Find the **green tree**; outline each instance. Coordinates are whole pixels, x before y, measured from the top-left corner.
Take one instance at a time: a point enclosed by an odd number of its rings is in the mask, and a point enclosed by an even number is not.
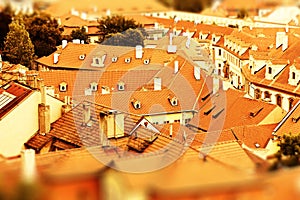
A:
[[[34,46],[35,53],[38,57],[47,56],[51,54],[55,51],[56,51],[56,46],[60,45],[61,43],[62,38],[61,34],[63,30],[59,25],[57,22],[57,20],[53,19],[50,15],[43,13],[35,13],[32,15],[28,16],[25,18],[25,22],[26,28],[29,33],[31,39]]]
[[[71,35],[71,39],[79,39],[84,41],[84,43],[88,43],[88,33],[87,35],[86,30],[83,26],[82,28],[79,28],[75,30],[72,30]]]
[[[111,17],[109,16],[98,21],[99,25],[98,27],[99,31],[99,33],[103,36],[100,38],[100,42],[104,41],[103,40],[108,38],[117,33],[121,33],[131,28],[132,29],[142,28],[142,25],[137,23],[136,23],[134,19],[125,19],[125,17],[117,15],[118,16],[113,16]]]
[[[141,30],[137,29],[129,29],[122,33],[117,33],[106,39],[102,44],[106,45],[121,46],[130,46],[135,47],[136,45],[140,45],[144,46],[144,36]]]
[[[26,31],[25,26],[23,22],[22,17],[16,17],[9,26],[9,30],[10,30],[7,35],[5,40],[3,54],[4,54],[4,58],[10,62],[11,63],[17,64],[21,64],[30,68],[33,60],[34,54],[34,47],[29,36],[29,33]]]
[[[294,135],[288,134],[290,135],[285,135],[281,138],[279,143],[278,145],[280,148],[278,152],[276,153],[275,158],[276,156],[276,160],[273,164],[270,169],[273,170],[277,169],[281,167],[291,167],[296,166],[300,164],[300,135]]]

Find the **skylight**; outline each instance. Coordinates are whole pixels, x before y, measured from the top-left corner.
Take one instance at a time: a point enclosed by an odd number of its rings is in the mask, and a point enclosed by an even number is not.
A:
[[[17,97],[9,93],[5,92],[1,93],[3,94],[0,94],[0,109],[1,109],[8,104]]]

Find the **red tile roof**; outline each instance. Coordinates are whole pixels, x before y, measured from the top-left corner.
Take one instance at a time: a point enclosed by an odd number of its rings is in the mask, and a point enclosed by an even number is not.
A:
[[[21,84],[14,82],[9,82],[1,87],[0,90],[0,119],[2,118],[12,110],[18,106],[23,100],[32,94],[32,90],[29,88]]]

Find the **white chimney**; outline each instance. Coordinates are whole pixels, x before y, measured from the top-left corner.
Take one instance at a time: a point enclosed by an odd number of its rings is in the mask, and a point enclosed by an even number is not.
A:
[[[83,124],[85,125],[90,121],[91,117],[91,115],[90,104],[85,102],[84,104],[83,102]]]
[[[220,80],[217,78],[213,78],[213,94],[216,94],[219,90],[219,85],[220,87],[219,82]]]
[[[82,41],[79,43],[84,44],[84,40],[80,40]]]
[[[143,47],[141,45],[137,45],[135,49],[136,51],[136,59],[141,59],[143,56]]]
[[[154,91],[162,90],[161,89],[162,85],[162,81],[160,77],[155,77],[154,80]]]
[[[281,45],[283,44],[283,38],[285,37],[286,33],[284,32],[277,32],[276,35],[276,49]]]
[[[289,29],[289,25],[287,23],[285,27],[285,32],[288,33]]]
[[[158,22],[155,22],[154,24],[154,28],[157,29],[159,28],[159,26]]]
[[[179,68],[179,61],[176,60],[174,63],[174,73],[176,74],[178,72]]]
[[[109,8],[106,12],[106,16],[111,16],[111,12]]]
[[[170,33],[170,42],[169,40],[168,51],[167,49],[168,53],[176,53],[177,51],[177,46],[175,45],[173,45],[173,33]]]
[[[62,40],[62,49],[63,49],[67,46],[68,42],[67,40]]]
[[[200,67],[196,66],[194,66],[194,76],[196,80],[200,80],[201,77],[200,72]]]
[[[173,33],[170,33],[169,40],[169,45],[172,45],[173,37]]]
[[[169,136],[172,137],[173,135],[173,124],[170,124],[169,132]]]
[[[35,151],[32,149],[21,150],[22,171],[22,178],[24,182],[29,183],[33,183],[36,179],[37,176],[36,169]]]
[[[61,54],[57,53],[54,53],[53,58],[53,63],[56,64],[57,64],[59,60],[59,55]]]
[[[282,51],[285,51],[288,47],[288,35],[285,35],[282,40]]]
[[[187,36],[186,47],[186,48],[190,48],[190,44],[191,40],[190,36]]]
[[[83,12],[81,13],[81,17],[83,20],[87,20],[87,13]]]

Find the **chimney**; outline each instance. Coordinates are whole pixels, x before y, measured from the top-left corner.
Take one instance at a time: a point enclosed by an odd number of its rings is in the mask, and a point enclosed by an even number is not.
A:
[[[173,135],[173,124],[170,124],[169,132],[169,136],[172,137]]]
[[[162,81],[160,77],[155,77],[154,80],[154,91],[158,91],[161,90],[162,85]]]
[[[190,48],[190,44],[191,40],[190,36],[188,34],[186,44],[186,48]]]
[[[285,35],[282,39],[282,51],[285,51],[288,47],[288,35]]]
[[[174,63],[174,73],[176,74],[179,70],[179,61],[176,60]]]
[[[53,63],[56,64],[57,64],[59,60],[59,55],[61,54],[57,53],[54,53],[53,58]]]
[[[86,20],[87,20],[87,13],[83,12],[81,14],[81,19]]]
[[[176,53],[177,51],[177,46],[175,45],[173,45],[173,33],[170,33],[170,39],[167,51],[169,53]]]
[[[137,45],[135,49],[136,51],[135,50],[136,55],[136,59],[141,59],[143,56],[143,47],[141,45]]]
[[[91,115],[90,104],[86,102],[84,102],[83,105],[83,120],[82,124],[85,125],[87,125],[91,118]]]
[[[287,23],[285,27],[285,32],[288,33],[289,29],[289,25]]]
[[[285,37],[286,33],[284,32],[277,32],[276,35],[276,49],[281,45],[283,44],[283,38]]]
[[[201,77],[200,72],[200,67],[196,66],[194,66],[194,76],[196,80],[200,80]]]
[[[62,40],[62,49],[63,49],[67,46],[68,42],[67,40]]]
[[[41,104],[47,105],[46,104],[46,94],[47,96],[46,89],[46,85],[45,87],[43,79],[39,79],[37,80],[39,91],[40,89],[41,97]]]
[[[106,12],[106,16],[111,16],[111,12],[109,8]]]
[[[219,90],[219,85],[220,87],[219,82],[220,80],[217,78],[213,78],[213,94],[216,94]]]
[[[36,169],[35,151],[32,149],[21,150],[22,171],[22,178],[25,183],[33,183],[36,179],[37,176]]]
[[[170,33],[169,40],[169,45],[172,45],[173,37],[173,33]]]
[[[49,133],[51,127],[50,126],[50,106],[42,103],[38,105],[39,122],[39,132],[41,135],[45,135],[45,134]]]

